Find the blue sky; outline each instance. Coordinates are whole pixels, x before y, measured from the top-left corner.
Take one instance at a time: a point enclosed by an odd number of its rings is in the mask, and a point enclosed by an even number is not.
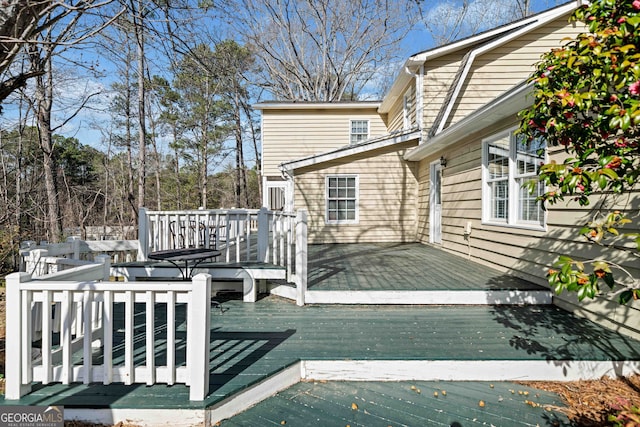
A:
[[[107,77],[100,79],[95,78],[89,74],[73,76],[67,82],[61,81],[56,87],[61,101],[56,105],[57,109],[54,112],[54,123],[61,123],[62,118],[68,116],[81,98],[83,93],[101,93],[92,98],[88,105],[90,108],[82,112],[67,124],[56,131],[56,133],[79,139],[81,143],[91,145],[102,150],[106,150],[106,142],[105,129],[101,130],[97,128],[108,124],[111,120],[108,110],[111,95],[109,86],[112,80],[108,76],[107,70]],[[425,31],[423,26],[418,26],[408,34],[403,45],[403,53],[404,59],[408,56],[434,47],[434,42],[429,33]],[[3,114],[0,118],[0,126],[5,127],[10,126],[16,119],[16,109],[6,105]],[[489,7],[486,5],[491,3],[499,18],[500,14],[498,6],[503,2],[516,0],[474,0],[478,5],[478,10],[485,10]],[[553,0],[536,0],[532,5],[534,12],[545,10],[558,4]],[[439,2],[433,8],[448,8],[454,10],[459,1]],[[496,26],[485,20],[487,24],[484,29]],[[401,66],[402,60],[396,67]],[[64,72],[74,73],[68,70]],[[103,60],[102,66],[106,65]]]

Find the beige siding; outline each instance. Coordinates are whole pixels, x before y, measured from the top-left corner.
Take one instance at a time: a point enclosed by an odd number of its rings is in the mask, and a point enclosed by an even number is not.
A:
[[[389,132],[391,132],[404,129],[404,94],[408,95],[409,101],[409,128],[417,126],[416,107],[416,99],[415,80],[413,80],[411,84],[406,88],[402,96],[399,97],[391,108],[388,114],[388,126]]]
[[[546,25],[476,57],[447,123],[447,127],[457,122],[474,111],[528,78],[534,70],[535,65],[543,53],[564,45],[563,37],[575,37],[581,30],[567,24],[568,16],[563,16]]]
[[[295,209],[308,209],[309,217],[309,243],[400,242],[415,241],[416,231],[416,208],[417,178],[415,174],[416,165],[403,161],[402,157],[407,148],[415,146],[415,143],[407,143],[398,148],[380,150],[367,156],[362,155],[324,164],[322,168],[310,168],[296,171],[295,182]],[[357,224],[325,224],[325,182],[326,176],[335,174],[357,174],[359,182],[359,220]]]
[[[423,116],[424,130],[427,132],[431,129],[440,111],[458,71],[462,63],[463,53],[456,53],[438,58],[426,64],[424,73],[425,73],[423,84],[424,97]]]
[[[284,162],[295,160],[326,152],[349,145],[350,139],[350,123],[351,119],[360,120],[369,120],[369,131],[370,137],[382,136],[388,132],[385,124],[375,108],[354,110],[272,110],[268,109],[262,111],[262,131],[263,175],[268,176],[280,176],[279,165]]]
[[[580,260],[603,258],[614,259],[636,277],[640,276],[640,264],[632,252],[618,251],[613,254],[597,246],[588,243],[578,235],[578,230],[595,215],[592,209],[569,203],[562,203],[549,207],[546,232],[492,225],[482,223],[482,152],[482,139],[503,129],[503,125],[469,137],[444,153],[439,153],[420,162],[418,173],[419,180],[418,201],[418,241],[429,242],[428,206],[429,194],[429,163],[444,154],[449,161],[443,172],[442,191],[442,248],[540,284],[546,284],[546,272],[561,254],[571,255]],[[620,308],[603,297],[577,305],[573,295],[564,294],[556,298],[559,304],[567,308],[579,310],[584,315],[612,326],[621,327],[620,322],[640,331],[640,312],[636,309]],[[624,198],[609,205],[613,208],[637,216],[640,199],[640,192],[632,193],[631,200]],[[463,234],[464,227],[469,220],[472,224],[472,234],[467,240]],[[565,154],[561,152],[553,155],[554,160],[560,160]],[[628,242],[628,248],[632,249],[632,244]],[[592,206],[598,206],[595,199]],[[512,126],[517,123],[514,118]]]

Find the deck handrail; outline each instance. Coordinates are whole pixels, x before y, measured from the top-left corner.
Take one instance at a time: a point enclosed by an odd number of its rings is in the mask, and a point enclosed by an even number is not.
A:
[[[230,209],[166,211],[154,211],[140,207],[139,216],[139,240],[138,261],[147,261],[149,252],[187,247],[203,247],[221,250],[220,260],[224,262],[265,262],[286,268],[287,282],[296,284],[298,295],[306,290],[307,240],[307,228],[306,211],[302,210],[297,212],[271,211],[264,207],[260,209]],[[298,303],[305,300],[302,296],[298,296]]]
[[[6,378],[5,399],[18,399],[29,392],[33,381],[44,383],[59,382],[66,384],[74,382],[110,384],[117,381],[125,384],[144,383],[148,385],[184,383],[190,387],[190,400],[204,400],[208,392],[209,382],[210,309],[211,299],[211,275],[199,274],[189,282],[131,282],[123,283],[93,280],[76,281],[48,280],[34,280],[29,273],[11,273],[6,278]],[[157,303],[166,305],[166,348],[166,365],[156,366],[157,329],[155,319]],[[135,335],[136,304],[144,304],[145,320],[144,342],[146,351],[144,355],[134,355],[135,342],[142,337]],[[176,332],[179,326],[176,314],[182,304],[186,304],[186,337],[182,340],[177,339]],[[34,360],[33,343],[36,329],[41,329],[41,352]],[[122,342],[114,341],[114,323],[124,327],[124,338]],[[96,365],[94,350],[96,342],[101,346],[102,362]],[[176,359],[179,345],[184,347],[185,361],[180,365]],[[55,319],[59,319],[59,342],[55,344],[53,334]],[[41,310],[39,328],[35,327],[32,317],[34,310]],[[81,363],[75,362],[72,356],[82,348]],[[113,357],[115,350],[124,354],[116,362]],[[74,329],[74,324],[82,327]]]
[[[32,241],[22,242],[20,252],[20,266],[19,271],[29,273],[35,276],[42,276],[68,269],[76,266],[92,264],[99,255],[109,255],[114,262],[132,261],[137,258],[137,253],[139,245],[137,241],[130,240],[96,241],[83,241],[76,237],[71,237],[62,243],[51,243],[45,242],[38,244]]]

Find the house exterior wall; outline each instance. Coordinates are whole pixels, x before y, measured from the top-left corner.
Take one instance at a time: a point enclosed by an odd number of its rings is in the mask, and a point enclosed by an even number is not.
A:
[[[376,107],[365,109],[312,109],[280,110],[266,109],[262,111],[262,148],[263,176],[275,176],[280,177],[281,173],[278,167],[281,163],[296,160],[349,145],[350,141],[350,123],[351,119],[360,120],[369,120],[369,132],[370,138],[387,134],[387,129],[382,117],[376,111]]]
[[[424,104],[423,119],[425,135],[431,130],[450,89],[455,79],[457,73],[462,63],[464,53],[456,52],[430,61],[425,65],[423,82]]]
[[[403,95],[398,97],[398,98],[391,108],[388,114],[388,132],[392,132],[412,128],[417,126],[416,107],[416,94],[415,79],[403,90]],[[406,127],[405,125],[404,114],[404,99],[405,93],[408,97],[409,123]]]
[[[405,162],[402,157],[408,149],[417,145],[417,140],[370,153],[353,156],[325,163],[320,167],[312,167],[296,170],[294,185],[295,191],[295,209],[308,209],[308,236],[310,244],[329,243],[394,242],[415,242],[416,226],[417,164]],[[354,224],[326,224],[326,176],[339,174],[358,175],[358,222]]]
[[[593,217],[596,211],[570,203],[560,203],[549,207],[546,222],[546,230],[539,231],[522,228],[482,224],[482,139],[518,125],[514,114],[513,120],[471,135],[447,149],[445,155],[449,161],[442,174],[442,248],[541,285],[547,285],[546,273],[560,254],[570,255],[583,261],[605,257],[619,263],[636,277],[640,276],[640,264],[632,252],[620,251],[609,252],[589,243],[579,235],[579,229]],[[619,306],[615,301],[603,297],[579,303],[574,295],[565,293],[553,299],[556,304],[614,328],[623,330],[633,335],[640,334],[640,314],[636,308]],[[420,161],[418,171],[418,240],[425,243],[429,241],[429,164],[443,153],[438,153]],[[640,191],[631,194],[631,199],[623,198],[611,207],[620,210],[637,219],[640,206]],[[549,160],[562,161],[565,155],[564,151],[549,152]],[[469,220],[472,224],[471,234],[467,239],[464,235],[464,228]],[[619,279],[625,276],[618,271],[616,275]],[[598,206],[595,199],[591,206]]]
[[[476,56],[458,99],[447,122],[447,127],[455,123],[529,77],[533,71],[542,54],[554,48],[559,48],[566,42],[562,40],[568,37],[574,37],[585,28],[567,24],[568,14],[555,20],[542,27],[538,28],[502,45],[496,47],[483,54]]]

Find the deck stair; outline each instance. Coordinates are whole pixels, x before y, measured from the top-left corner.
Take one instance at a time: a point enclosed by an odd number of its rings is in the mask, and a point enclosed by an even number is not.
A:
[[[199,422],[210,425],[239,413],[256,403],[303,380],[391,382],[441,381],[445,389],[460,381],[501,383],[499,388],[517,388],[510,380],[569,380],[581,378],[599,378],[603,375],[625,375],[640,371],[640,342],[576,317],[552,305],[534,306],[381,306],[309,305],[301,307],[281,298],[270,295],[251,305],[238,300],[223,301],[224,311],[211,310],[210,391],[203,402],[189,401],[189,387],[182,385],[131,386],[94,384],[40,385],[19,401],[4,402],[10,404],[64,405],[67,416],[109,424],[126,419],[157,425],[193,425]],[[487,390],[487,405],[493,413],[506,414],[511,410],[509,405],[498,405],[499,395]],[[522,410],[530,409],[520,401]]]
[[[556,396],[527,391],[533,398],[507,394],[523,388],[513,381],[596,379],[604,375],[618,376],[640,373],[640,342],[552,306],[550,293],[544,288],[426,245],[321,245],[309,247],[307,304],[301,307],[289,299],[263,293],[254,304],[243,303],[242,298],[216,299],[222,306],[212,304],[209,350],[209,390],[203,401],[190,400],[187,384],[124,385],[120,384],[35,384],[30,393],[17,400],[2,402],[6,405],[65,405],[65,417],[112,425],[120,421],[149,426],[236,425],[253,424],[251,417],[294,425],[299,416],[300,425],[311,425],[331,412],[340,425],[368,425],[371,415],[401,411],[408,419],[405,425],[466,425],[471,422],[487,425],[569,425],[561,415],[542,406],[559,404]],[[146,353],[144,338],[135,337],[137,358]],[[527,292],[546,292],[548,300],[530,300]],[[301,396],[282,407],[282,397],[271,397],[280,391],[282,396]],[[145,316],[137,316],[136,330],[145,330]],[[160,350],[165,347],[161,330],[154,345]],[[272,279],[272,294],[285,286]],[[346,400],[350,400],[347,415],[339,408]],[[341,386],[354,389],[355,393],[346,394]],[[164,315],[159,308],[154,314],[161,320]],[[387,426],[392,418],[379,420]],[[414,388],[423,388],[420,397]],[[392,425],[400,425],[398,415]],[[424,421],[427,412],[434,415]]]

